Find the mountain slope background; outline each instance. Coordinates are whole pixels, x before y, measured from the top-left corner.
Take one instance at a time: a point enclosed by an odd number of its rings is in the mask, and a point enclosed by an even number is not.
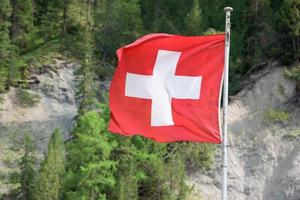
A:
[[[229,162],[228,173],[229,193],[229,199],[262,200],[270,200],[274,199],[283,200],[297,200],[300,196],[300,187],[299,183],[300,172],[299,167],[300,157],[299,150],[300,120],[299,122],[300,113],[299,104],[297,104],[296,91],[296,84],[285,77],[283,68],[275,64],[274,68],[265,69],[263,72],[258,73],[259,77],[247,87],[237,94],[231,102],[229,106],[229,144],[228,148]],[[208,172],[203,173],[199,172],[191,173],[188,179],[189,184],[195,186],[195,197],[198,191],[202,191],[198,194],[203,194],[203,199],[220,199],[221,161],[221,149],[219,148],[216,154],[216,160],[213,170]],[[281,118],[280,115],[285,115],[288,119]],[[269,113],[277,113],[273,115]]]
[[[230,92],[232,96],[230,108],[230,164],[230,196],[235,199],[298,199],[298,171],[295,167],[298,163],[298,116],[300,81],[299,55],[300,39],[300,2],[296,0],[175,0],[0,0],[0,143],[0,199],[44,200],[73,199],[105,199],[174,200],[191,198],[189,185],[195,184],[194,192],[205,198],[215,199],[219,193],[220,149],[219,145],[186,143],[159,144],[141,137],[128,138],[109,133],[106,128],[109,117],[107,90],[116,65],[115,50],[146,34],[160,32],[185,35],[208,35],[222,32],[224,28],[224,6],[231,6],[235,9],[232,15],[232,32],[230,62]]]
[[[249,81],[249,85],[236,95],[232,97],[229,107],[229,144],[228,148],[229,154],[229,199],[242,199],[263,200],[276,199],[297,200],[300,196],[300,172],[299,168],[300,156],[300,148],[299,144],[300,134],[300,111],[296,96],[296,82],[286,78],[284,68],[274,63],[275,67],[265,69],[255,74]],[[14,185],[6,182],[12,170],[18,170],[17,161],[21,155],[19,150],[10,148],[28,132],[33,133],[38,146],[39,155],[42,159],[42,154],[47,148],[48,141],[54,128],[59,127],[67,140],[70,136],[70,132],[75,122],[75,118],[78,107],[75,96],[75,87],[77,79],[74,73],[79,64],[55,60],[56,72],[49,70],[37,76],[39,83],[33,86],[28,92],[38,94],[41,98],[39,103],[31,107],[24,107],[16,101],[16,88],[11,88],[10,92],[4,95],[0,116],[1,153],[0,169],[2,176],[1,193],[7,193]],[[220,195],[221,177],[221,147],[217,146],[215,156],[215,161],[210,170],[189,170],[186,180],[187,185],[193,188],[188,199],[218,199]],[[289,117],[285,120],[277,116],[270,115],[270,112],[284,113]],[[109,81],[98,82],[98,87],[107,90],[109,86]]]

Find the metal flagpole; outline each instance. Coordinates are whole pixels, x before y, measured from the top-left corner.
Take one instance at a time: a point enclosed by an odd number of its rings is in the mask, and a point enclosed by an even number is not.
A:
[[[230,14],[233,10],[233,8],[229,7],[225,7],[224,10],[226,14],[225,25],[225,54],[224,69],[224,73],[223,94],[223,130],[222,141],[223,139],[222,146],[222,158],[223,162],[222,167],[222,184],[221,199],[223,200],[227,200],[227,127],[228,107],[228,89],[229,69],[229,61],[230,41]]]

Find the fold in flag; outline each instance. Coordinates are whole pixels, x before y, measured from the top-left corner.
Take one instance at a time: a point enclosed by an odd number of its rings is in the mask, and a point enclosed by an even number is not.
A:
[[[224,62],[224,52],[225,38],[224,34],[207,36],[199,36],[187,37],[175,35],[163,34],[151,34],[143,37],[131,44],[117,50],[118,61],[118,65],[111,84],[110,93],[110,105],[111,115],[109,131],[129,136],[134,135],[141,135],[159,142],[187,141],[221,143],[219,117],[220,95]]]

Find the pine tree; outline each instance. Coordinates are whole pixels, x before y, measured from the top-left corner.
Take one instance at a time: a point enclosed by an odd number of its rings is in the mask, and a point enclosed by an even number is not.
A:
[[[185,19],[185,23],[186,27],[185,34],[188,35],[199,35],[202,31],[203,30],[202,25],[202,18],[201,14],[202,12],[199,6],[199,0],[194,0],[193,3],[193,5],[190,11],[187,15]]]
[[[33,190],[34,182],[36,174],[35,169],[36,162],[35,145],[30,135],[27,134],[25,137],[24,150],[24,154],[21,159],[20,167],[21,171],[20,179],[21,185],[20,191],[21,193],[20,195],[22,200],[32,200],[33,198]]]
[[[247,25],[245,29],[244,40],[243,62],[245,66],[244,70],[247,71],[251,67],[256,64],[257,64],[266,60],[271,56],[273,51],[270,51],[270,48],[277,45],[274,41],[276,34],[274,29],[273,29],[271,21],[274,16],[270,0],[249,0],[246,11],[245,22]],[[268,37],[265,36],[268,35]]]
[[[10,24],[9,20],[11,13],[11,8],[10,1],[8,0],[0,0],[0,92],[3,92],[6,88],[7,87],[8,73],[9,51],[11,47],[9,35],[9,29],[11,24]]]
[[[95,96],[96,94],[94,84],[95,71],[94,64],[95,61],[94,56],[94,36],[92,31],[93,29],[93,19],[91,16],[93,15],[92,10],[93,12],[92,2],[94,1],[88,0],[86,3],[86,8],[85,17],[86,23],[82,23],[81,31],[80,32],[75,40],[73,48],[74,48],[73,54],[80,60],[81,67],[77,71],[78,77],[79,75],[80,82],[78,86],[77,97],[80,103],[79,108],[79,112],[78,110],[79,115],[82,115],[90,110],[92,110],[97,102]]]
[[[106,199],[106,192],[111,191],[115,183],[115,179],[113,175],[116,163],[115,161],[110,160],[111,152],[115,146],[115,143],[109,143],[106,136],[106,125],[98,112],[88,112],[80,117],[73,132],[75,138],[68,144],[68,157],[67,170],[64,199],[87,199],[91,200]]]
[[[66,36],[64,35],[67,34],[68,18],[68,13],[69,7],[71,3],[71,0],[64,0],[62,5],[63,11],[63,17],[62,32],[62,37]]]
[[[93,66],[94,62],[93,49],[92,42],[93,40],[91,32],[88,27],[86,27],[81,38],[81,41],[82,47],[80,50],[81,66],[78,72],[76,72],[80,75],[81,79],[80,84],[79,82],[77,97],[80,101],[79,110],[79,114],[82,115],[93,108],[94,105],[96,100],[95,98],[94,81],[94,70]]]
[[[112,199],[124,200],[131,199],[133,200],[138,199],[138,190],[139,188],[138,183],[142,178],[143,180],[144,176],[143,172],[139,171],[135,153],[136,153],[136,150],[132,144],[129,138],[119,138],[118,143],[123,144],[120,146],[113,152],[113,156],[118,162],[116,173],[116,180],[118,180],[116,183],[116,192],[113,193],[113,195]]]
[[[39,26],[41,37],[47,42],[60,36],[64,36],[64,28],[66,28],[67,18],[68,13],[69,0],[36,0],[36,22],[37,26]]]
[[[21,52],[23,52],[27,50],[30,46],[31,38],[31,34],[33,30],[33,1],[31,0],[12,0],[12,6],[13,10],[12,15],[12,28],[11,26],[12,38],[13,44],[17,46]]]
[[[147,32],[163,32],[179,34],[185,34],[185,24],[183,21],[192,6],[193,1],[179,0],[174,1],[168,0],[149,0],[147,1],[140,1],[141,9],[142,13],[141,17],[142,17],[143,24]]]
[[[57,128],[52,135],[51,139],[50,139],[48,147],[48,151],[41,165],[36,183],[35,182],[34,199],[39,200],[56,200],[60,199],[63,182],[63,178],[65,170],[64,164],[65,160],[64,147],[62,135]]]
[[[291,38],[292,44],[292,46],[291,44],[293,50],[294,60],[299,61],[300,55],[299,57],[300,49],[300,1],[296,0],[284,0],[284,2],[280,11],[281,20],[284,26],[287,28]]]
[[[96,29],[95,36],[97,45],[96,49],[99,56],[100,54],[104,61],[111,63],[115,60],[115,52],[119,47],[132,42],[136,39],[142,34],[144,30],[141,17],[141,12],[138,0],[130,0],[126,1],[120,0],[103,0],[96,3],[95,14],[95,23]]]

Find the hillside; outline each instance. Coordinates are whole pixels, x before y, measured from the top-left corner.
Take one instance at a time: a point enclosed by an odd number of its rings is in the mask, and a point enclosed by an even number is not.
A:
[[[300,164],[300,107],[295,102],[295,83],[286,79],[284,75],[284,69],[274,64],[273,68],[269,68],[253,76],[256,80],[251,83],[234,97],[229,106],[229,144],[228,148],[229,162],[229,199],[250,200],[298,200],[300,197],[300,172],[299,168]],[[216,155],[216,160],[213,170],[204,173],[198,172],[191,173],[188,178],[189,185],[194,185],[194,194],[202,195],[203,199],[219,199],[220,195],[220,191],[221,153],[219,148]]]
[[[294,99],[296,91],[294,82],[285,78],[283,68],[274,64],[274,66],[252,76],[247,87],[233,97],[229,106],[229,199],[271,200],[276,199],[297,200],[300,196],[299,190],[300,174],[300,148],[299,144],[300,134],[300,110]],[[17,163],[21,153],[20,148],[12,146],[28,132],[32,132],[39,147],[39,156],[44,152],[53,129],[59,127],[67,139],[75,118],[78,107],[75,96],[77,78],[74,73],[78,65],[59,60],[55,60],[54,64],[42,73],[35,75],[40,83],[32,85],[28,92],[37,94],[40,98],[37,104],[31,107],[22,106],[17,100],[16,94],[17,88],[11,88],[9,92],[3,95],[3,101],[0,113],[0,133],[1,143],[0,172],[2,179],[0,189],[2,194],[17,186],[6,183],[12,171],[18,171]],[[220,146],[216,151],[215,163],[209,172],[195,171],[188,173],[186,181],[193,189],[190,199],[197,199],[199,195],[204,199],[217,199],[220,194]],[[108,88],[108,82],[98,82],[100,88]],[[279,115],[284,112],[288,116],[288,120],[283,120]],[[272,111],[279,113],[275,116],[268,114]]]
[[[296,167],[299,163],[299,119],[300,64],[300,0],[230,0],[226,1],[210,0],[0,0],[0,200],[72,200],[76,199],[103,200],[185,200],[196,195],[189,195],[190,189],[187,185],[195,185],[193,192],[204,199],[216,199],[220,189],[220,146],[214,144],[182,142],[172,143],[158,143],[140,136],[127,137],[109,132],[107,128],[110,116],[109,104],[107,92],[117,64],[116,50],[148,34],[155,33],[163,33],[187,36],[205,36],[224,33],[224,7],[229,6],[234,10],[231,14],[230,85],[230,143],[229,147],[230,169],[229,191],[231,199],[262,199],[266,200],[299,199],[299,172]],[[139,113],[132,113],[132,123],[128,129],[134,128]],[[120,108],[127,104],[117,97],[117,104]],[[140,112],[140,108],[130,108]],[[151,62],[147,57],[145,64]]]

